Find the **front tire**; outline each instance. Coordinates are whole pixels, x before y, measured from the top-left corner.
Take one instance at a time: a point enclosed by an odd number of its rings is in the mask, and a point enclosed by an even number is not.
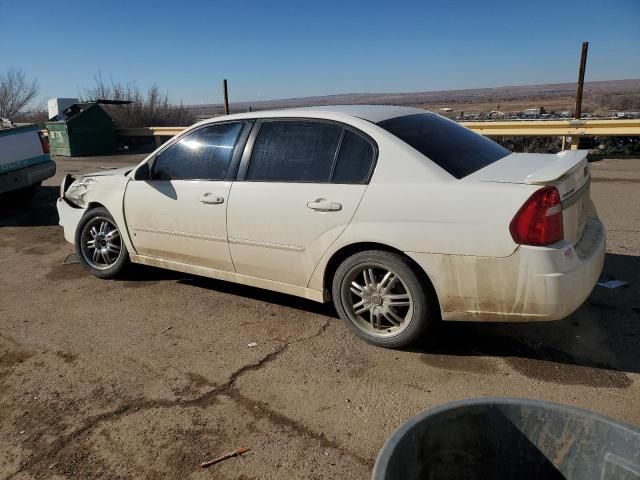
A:
[[[357,253],[345,259],[336,271],[332,284],[332,296],[338,314],[358,336],[375,345],[388,348],[396,348],[403,347],[415,342],[424,335],[431,323],[430,314],[431,309],[430,298],[423,283],[406,258],[392,252],[372,250]]]
[[[100,207],[89,210],[85,213],[79,223],[76,231],[75,242],[76,252],[83,267],[96,277],[106,279],[116,277],[123,269],[129,260],[129,255],[118,228],[113,218],[106,208]]]

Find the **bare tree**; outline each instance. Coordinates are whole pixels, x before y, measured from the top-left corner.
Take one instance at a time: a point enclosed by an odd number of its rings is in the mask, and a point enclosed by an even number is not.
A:
[[[20,70],[10,69],[0,75],[0,118],[12,118],[27,107],[35,98],[39,91],[38,80],[28,81],[24,72]]]
[[[95,85],[84,91],[83,97],[87,100],[109,99],[114,100],[130,100],[132,104],[116,106],[107,105],[103,106],[112,117],[116,125],[120,127],[167,126],[188,126],[195,122],[195,116],[193,112],[181,105],[175,105],[171,103],[167,94],[163,94],[157,85],[150,86],[146,92],[142,92],[134,82],[125,84],[112,80],[110,84],[104,81],[100,73],[95,77]]]

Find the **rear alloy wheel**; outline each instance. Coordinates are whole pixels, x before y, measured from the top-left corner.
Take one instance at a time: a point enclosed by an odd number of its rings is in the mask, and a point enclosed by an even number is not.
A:
[[[76,250],[82,264],[90,273],[101,278],[111,278],[117,275],[124,267],[128,259],[128,253],[116,224],[107,210],[101,207],[87,211],[80,222],[76,234]]]
[[[346,259],[337,270],[333,282],[333,297],[338,313],[357,334],[371,343],[385,347],[398,347],[405,346],[415,341],[425,332],[428,325],[428,297],[420,280],[405,258],[389,252],[381,251],[368,251],[356,254]]]

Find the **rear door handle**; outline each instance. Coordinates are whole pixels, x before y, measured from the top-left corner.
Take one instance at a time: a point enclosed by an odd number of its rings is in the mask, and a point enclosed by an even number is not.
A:
[[[210,204],[220,204],[224,202],[224,198],[222,196],[216,195],[213,194],[208,192],[203,194],[199,196],[199,200],[201,203]]]
[[[313,210],[326,212],[329,211],[338,211],[342,209],[342,204],[335,202],[331,202],[327,200],[323,199],[318,199],[314,201],[307,203],[307,207]]]

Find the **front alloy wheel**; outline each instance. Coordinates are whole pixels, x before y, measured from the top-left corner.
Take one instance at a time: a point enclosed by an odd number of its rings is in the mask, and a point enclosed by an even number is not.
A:
[[[77,253],[83,266],[94,275],[101,278],[111,278],[118,274],[124,267],[128,259],[128,253],[123,241],[119,230],[113,218],[105,208],[99,207],[86,212],[77,228],[75,241]]]
[[[100,270],[104,270],[112,267],[117,261],[122,252],[122,247],[120,234],[117,227],[109,220],[103,217],[94,217],[88,222],[84,226],[81,240],[82,254],[87,264],[93,268]]]

